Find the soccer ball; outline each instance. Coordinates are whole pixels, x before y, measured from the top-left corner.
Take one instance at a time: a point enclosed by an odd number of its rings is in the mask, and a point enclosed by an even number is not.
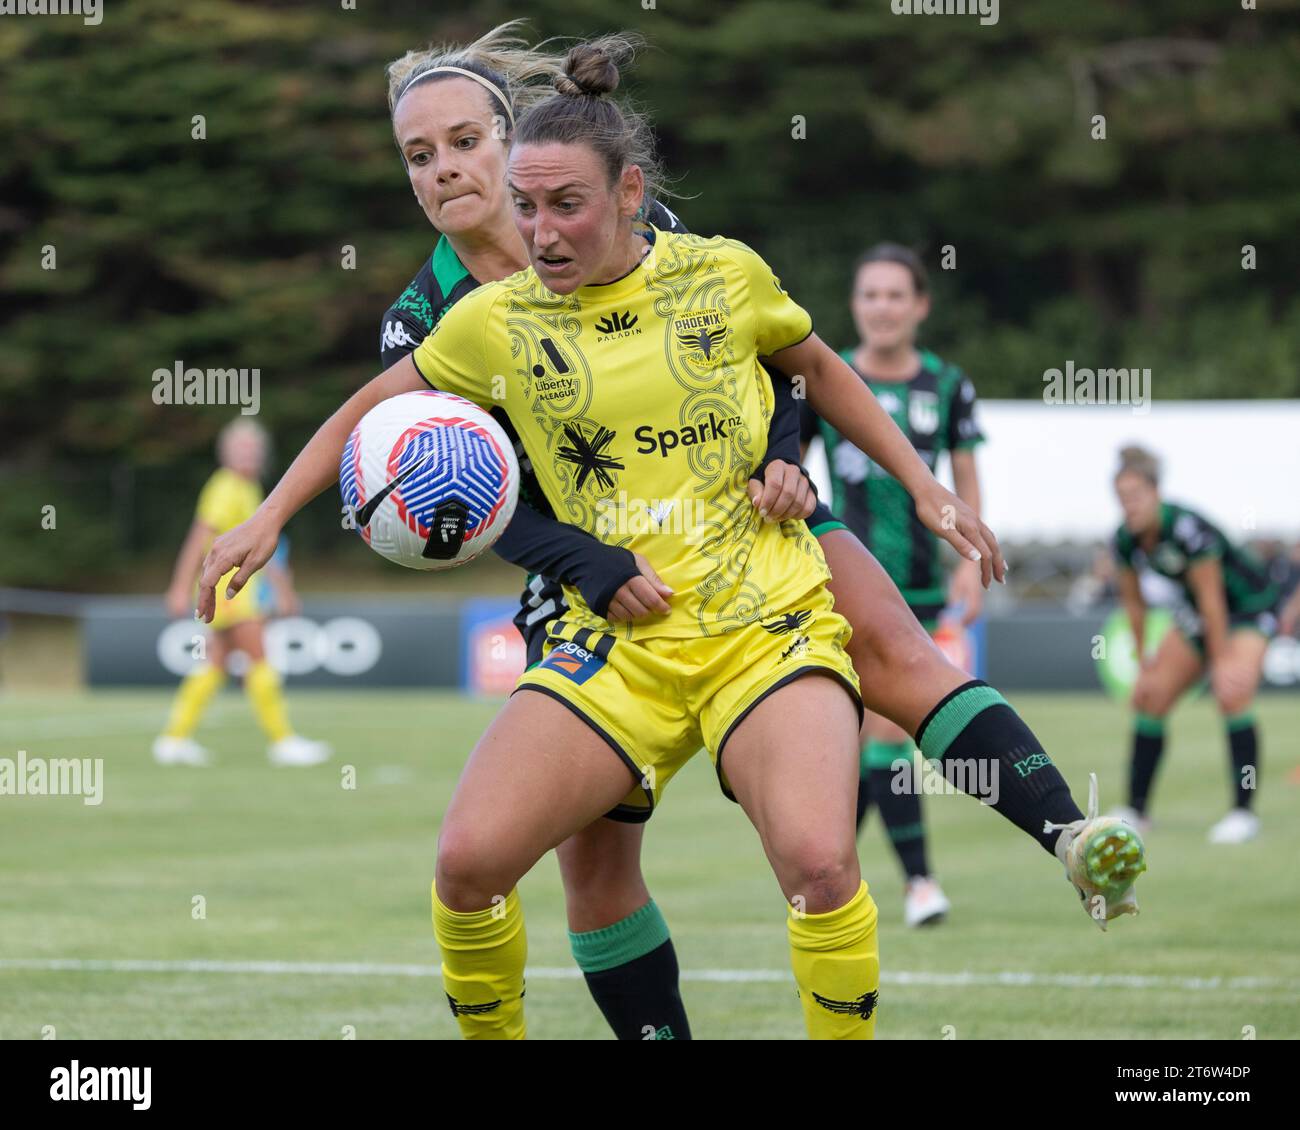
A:
[[[344,449],[340,470],[340,485],[346,513],[363,539],[380,555],[404,567],[425,570],[441,570],[464,564],[491,547],[510,522],[518,499],[519,469],[513,446],[500,425],[486,411],[458,396],[432,390],[401,394],[372,408],[354,429]]]

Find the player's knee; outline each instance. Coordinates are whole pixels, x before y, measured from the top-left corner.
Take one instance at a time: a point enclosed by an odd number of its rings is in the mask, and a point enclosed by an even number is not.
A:
[[[1172,697],[1166,688],[1154,681],[1147,681],[1140,678],[1134,690],[1132,701],[1134,709],[1140,713],[1153,717],[1163,718],[1170,710],[1172,703]]]
[[[858,861],[850,841],[849,849],[822,836],[807,838],[780,851],[779,866],[790,901],[810,913],[824,913],[839,906],[852,897],[860,880]],[[795,901],[800,895],[803,900],[802,904]]]
[[[1216,696],[1220,712],[1226,717],[1236,716],[1246,713],[1251,707],[1253,700],[1253,696],[1250,692],[1242,693],[1238,692],[1233,694]]]
[[[645,883],[640,864],[639,842],[626,845],[616,838],[606,837],[599,841],[584,840],[580,834],[567,840],[556,849],[566,897],[569,903],[592,907],[625,903],[629,891],[645,891]]]
[[[482,909],[490,905],[494,894],[507,895],[514,886],[514,880],[505,875],[493,852],[491,843],[473,830],[450,823],[443,826],[438,839],[435,881],[439,900],[450,909],[460,911]]]

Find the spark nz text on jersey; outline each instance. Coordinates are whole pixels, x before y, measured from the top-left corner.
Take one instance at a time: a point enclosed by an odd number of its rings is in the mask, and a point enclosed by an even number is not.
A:
[[[634,436],[638,443],[637,453],[648,454],[658,451],[662,457],[666,457],[670,451],[678,447],[689,447],[719,439],[729,438],[727,428],[741,425],[743,421],[739,415],[720,419],[711,411],[707,421],[679,429],[666,429],[656,432],[651,425],[643,425],[635,429]]]

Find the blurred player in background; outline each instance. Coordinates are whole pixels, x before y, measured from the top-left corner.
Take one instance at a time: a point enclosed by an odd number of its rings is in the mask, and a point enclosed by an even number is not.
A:
[[[927,275],[920,257],[907,247],[883,242],[862,254],[855,268],[850,305],[860,343],[841,352],[911,442],[933,473],[943,452],[949,452],[957,495],[978,514],[981,495],[973,450],[983,439],[974,419],[975,389],[958,368],[915,346],[917,333],[931,306]],[[832,511],[876,557],[923,628],[934,636],[944,615],[965,626],[977,619],[983,603],[979,564],[960,560],[948,579],[940,559],[939,539],[919,520],[914,502],[902,485],[813,412],[804,400],[802,434],[805,444],[818,434],[822,435],[833,487]],[[894,789],[896,762],[912,763],[916,752],[912,736],[887,718],[869,712],[864,721],[857,808],[859,830],[873,801],[878,807],[906,877],[905,921],[910,927],[941,921],[949,909],[949,901],[929,871],[921,798],[916,788]]]
[[[1146,828],[1153,781],[1164,747],[1165,718],[1182,694],[1207,674],[1225,724],[1233,777],[1233,808],[1209,830],[1210,841],[1219,844],[1242,843],[1258,835],[1259,821],[1252,808],[1258,773],[1259,741],[1253,708],[1268,642],[1277,629],[1278,592],[1263,565],[1248,552],[1232,544],[1217,527],[1189,508],[1162,500],[1159,490],[1159,459],[1140,446],[1123,447],[1114,486],[1125,518],[1115,537],[1121,599],[1127,612],[1141,666],[1132,701],[1136,714],[1130,773],[1129,807],[1116,813],[1141,829]],[[1137,575],[1144,567],[1177,581],[1184,589],[1189,604],[1175,613],[1175,623],[1151,658],[1143,655],[1146,605]]]
[[[228,599],[223,593],[218,599],[203,659],[183,680],[177,692],[165,730],[154,742],[153,755],[160,764],[209,765],[211,756],[192,736],[208,703],[225,682],[230,654],[239,650],[248,660],[243,685],[255,715],[269,742],[268,756],[274,765],[299,766],[316,764],[329,758],[327,745],[295,735],[288,721],[279,676],[266,659],[264,645],[265,613],[260,586],[252,585]],[[179,617],[192,613],[198,569],[213,539],[249,519],[263,499],[259,481],[267,462],[268,444],[265,431],[254,421],[241,417],[221,430],[218,441],[219,466],[201,491],[193,523],[180,551],[166,598],[168,614]],[[300,607],[287,568],[287,551],[283,543],[265,573],[279,615],[294,615]]]

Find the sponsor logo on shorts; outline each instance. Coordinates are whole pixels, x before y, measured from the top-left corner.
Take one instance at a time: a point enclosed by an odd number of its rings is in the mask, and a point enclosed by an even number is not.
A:
[[[807,635],[800,635],[785,651],[781,652],[780,661],[783,661],[789,658],[799,658],[805,656],[808,652],[810,648],[810,637]]]
[[[571,641],[562,641],[557,643],[546,659],[540,665],[540,669],[548,669],[558,672],[577,684],[583,684],[605,665],[606,661],[594,652]]]
[[[838,1001],[813,992],[813,999],[820,1006],[833,1013],[848,1015],[856,1015],[865,1021],[870,1019],[876,1008],[879,992],[871,991],[851,1001]]]
[[[761,624],[765,631],[776,635],[785,634],[803,628],[811,618],[811,610],[798,610],[793,612],[786,613],[771,622]]]

